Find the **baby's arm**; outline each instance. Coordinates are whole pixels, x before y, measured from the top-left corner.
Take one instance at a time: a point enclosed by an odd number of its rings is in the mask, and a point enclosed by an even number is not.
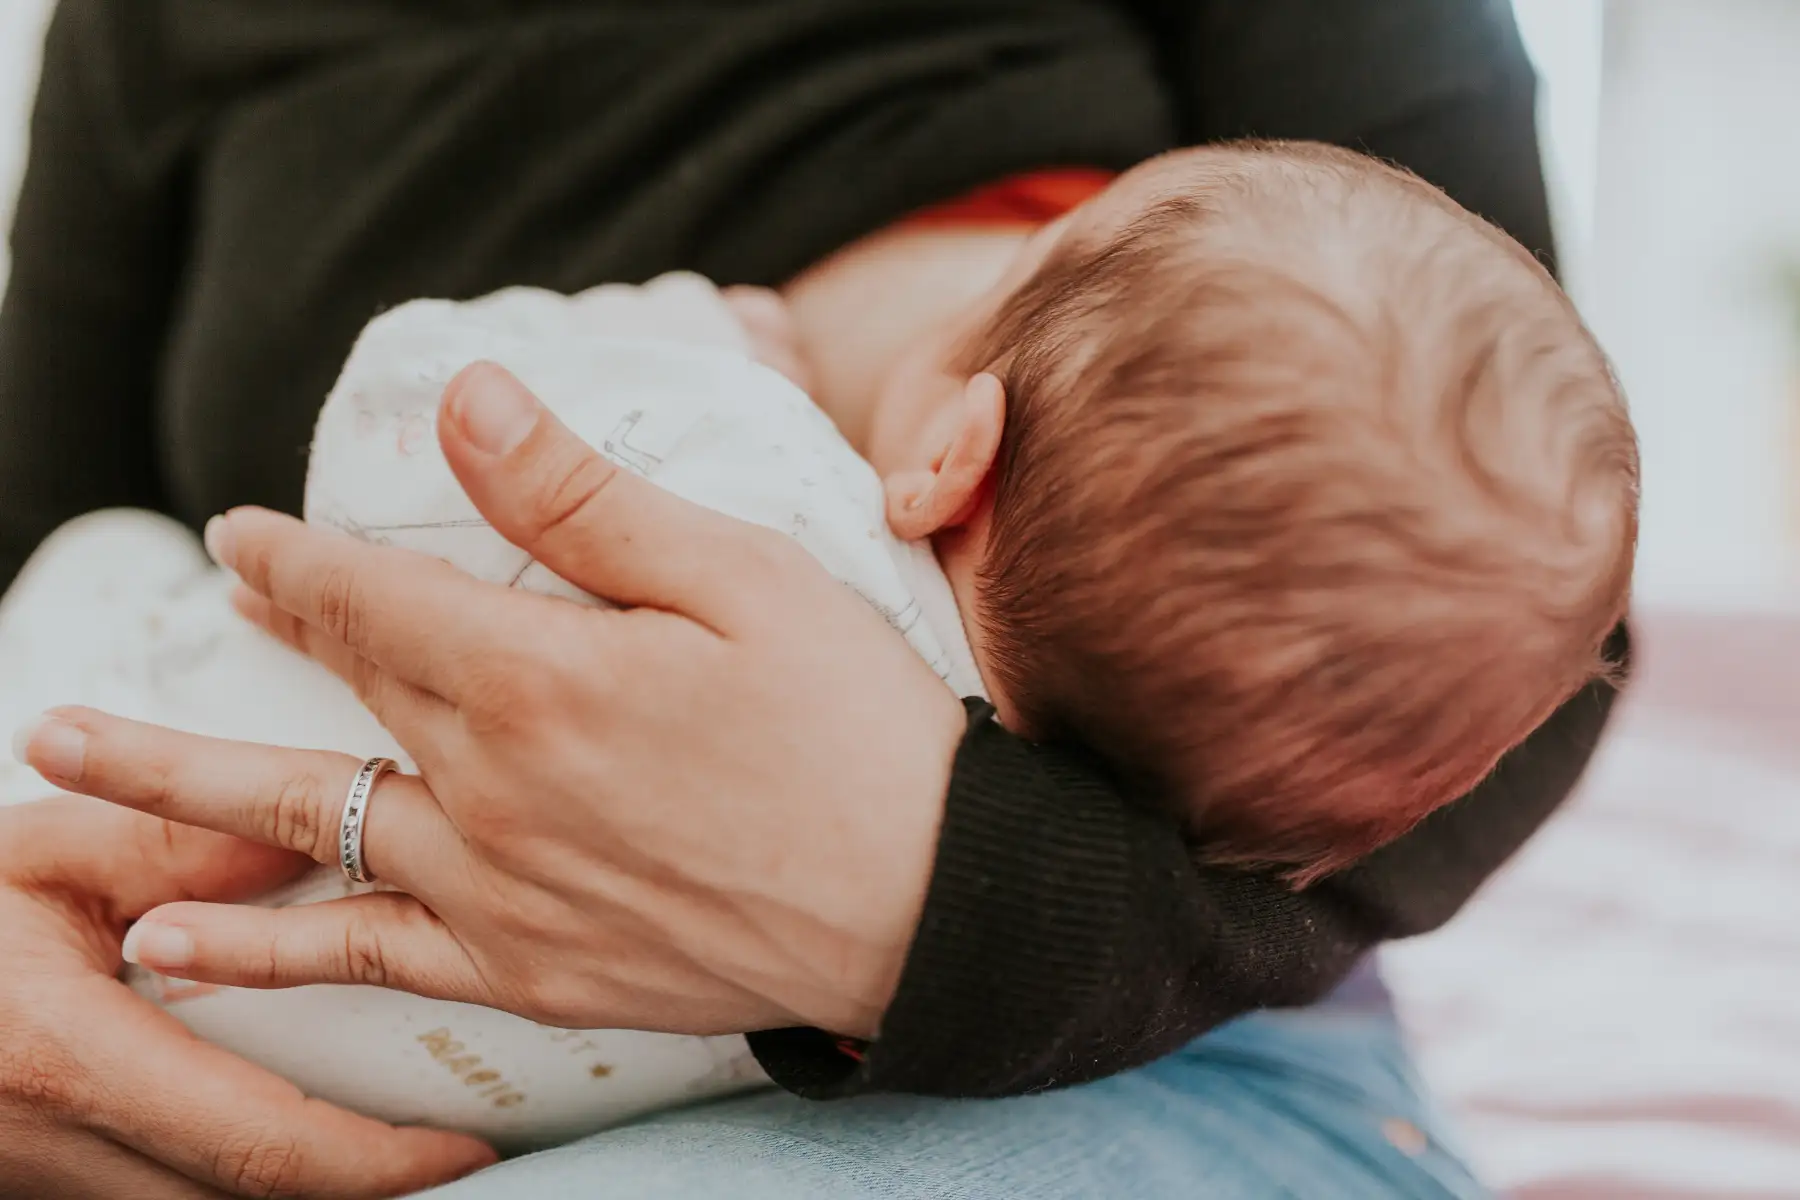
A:
[[[753,355],[758,362],[779,372],[809,394],[812,389],[811,371],[802,354],[797,328],[787,303],[775,290],[739,284],[722,290],[722,296],[750,339]]]

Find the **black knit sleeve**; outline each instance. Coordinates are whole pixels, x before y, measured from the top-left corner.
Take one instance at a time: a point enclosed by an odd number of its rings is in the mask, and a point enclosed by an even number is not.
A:
[[[49,30],[30,134],[30,153],[11,237],[11,273],[0,315],[0,590],[7,586],[39,541],[61,523],[86,511],[111,506],[162,507],[155,455],[153,392],[182,250],[179,169],[158,52],[156,1],[62,0]]]
[[[1377,943],[1430,930],[1445,922],[1569,795],[1606,724],[1616,692],[1599,682],[1572,698],[1473,791],[1360,865],[1297,894],[1269,875],[1195,865],[1175,827],[1134,804],[1082,761],[1006,734],[973,702],[969,732],[957,758],[929,901],[897,995],[874,1044],[848,1048],[816,1030],[759,1033],[751,1043],[777,1083],[819,1099],[882,1090],[957,1096],[1010,1095],[1102,1077],[1155,1059],[1224,1021],[1258,1008],[1304,1004],[1323,996]],[[1476,0],[1218,0],[1214,3],[1150,0],[1132,6],[1161,52],[1189,141],[1256,136],[1324,140],[1374,153],[1416,171],[1553,263],[1552,238],[1534,126],[1533,77],[1505,4]],[[1622,626],[1607,651],[1623,665],[1630,647]]]
[[[1026,743],[996,726],[986,705],[969,701],[970,729],[958,756],[928,902],[897,995],[873,1044],[848,1048],[820,1030],[792,1029],[753,1034],[750,1044],[774,1080],[791,1091],[819,1099],[888,1091],[950,1096],[1004,1096],[1095,1079],[1152,1061],[1223,1022],[1257,1008],[1301,1005],[1322,997],[1377,943],[1439,927],[1530,836],[1573,789],[1607,721],[1616,691],[1598,682],[1569,701],[1479,787],[1364,863],[1297,894],[1271,876],[1195,865],[1175,828],[1124,798],[1101,774],[1071,757]],[[1608,648],[1624,664],[1629,646],[1622,626]]]

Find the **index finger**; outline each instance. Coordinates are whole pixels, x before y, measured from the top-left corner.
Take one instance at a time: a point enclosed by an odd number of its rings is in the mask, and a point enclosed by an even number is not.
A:
[[[206,530],[207,547],[219,563],[236,573],[247,587],[400,679],[457,702],[460,681],[469,678],[462,665],[468,658],[492,656],[505,632],[519,627],[518,614],[500,612],[504,603],[521,595],[477,579],[440,560],[407,549],[376,545],[307,525],[288,516],[257,508],[239,508],[212,519]]]
[[[92,1019],[84,1024],[79,1058],[82,1078],[104,1082],[103,1096],[80,1096],[82,1084],[72,1083],[75,1105],[89,1127],[184,1174],[235,1195],[370,1198],[406,1194],[465,1175],[495,1161],[494,1151],[472,1137],[433,1130],[393,1127],[305,1096],[296,1086],[195,1037],[173,1017],[149,1005],[112,980],[95,975],[70,1004]]]

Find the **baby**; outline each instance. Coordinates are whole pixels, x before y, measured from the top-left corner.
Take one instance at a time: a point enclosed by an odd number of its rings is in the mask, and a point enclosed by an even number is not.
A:
[[[1552,278],[1518,245],[1420,180],[1358,155],[1317,145],[1253,144],[1176,153],[1143,165],[1033,240],[992,294],[893,372],[872,421],[867,455],[888,484],[890,525],[904,539],[933,538],[1002,723],[1035,738],[1078,742],[1187,821],[1198,858],[1215,863],[1278,868],[1300,887],[1357,861],[1471,787],[1569,695],[1607,670],[1599,646],[1625,612],[1636,544],[1637,450],[1625,405],[1603,355]],[[778,339],[778,320],[751,323]]]
[[[889,375],[872,415],[865,463],[794,384],[750,355],[803,379],[805,359],[772,294],[719,294],[693,275],[563,297],[519,289],[465,305],[423,301],[386,313],[363,334],[319,420],[307,490],[307,519],[446,558],[485,580],[592,602],[490,531],[454,482],[431,433],[439,393],[456,370],[483,357],[511,368],[602,455],[680,495],[792,535],[882,613],[960,695],[989,695],[1006,725],[1035,738],[1076,741],[1186,822],[1201,860],[1278,867],[1299,887],[1350,864],[1466,790],[1555,706],[1605,668],[1598,648],[1625,608],[1635,541],[1636,444],[1605,360],[1552,280],[1522,250],[1424,184],[1366,159],[1313,146],[1271,145],[1184,152],[1144,165],[1027,244],[1005,278],[961,318],[911,349]],[[205,1036],[294,1077],[312,1092],[387,1117],[470,1129],[512,1147],[543,1144],[664,1104],[754,1083],[740,1040],[549,1032],[500,1014],[349,988],[264,996],[136,980]],[[121,566],[141,532],[90,527],[51,539],[0,610],[0,665],[60,687],[32,705],[78,700],[214,733],[404,757],[317,669],[219,619],[225,585],[186,566]],[[84,640],[91,694],[70,696],[68,649],[32,676],[28,647],[106,577],[113,580],[106,636]],[[347,894],[343,879],[324,873],[275,903]],[[77,547],[110,537],[110,566]]]

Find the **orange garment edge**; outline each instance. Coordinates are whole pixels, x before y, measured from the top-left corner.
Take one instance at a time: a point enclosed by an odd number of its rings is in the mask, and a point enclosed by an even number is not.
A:
[[[956,199],[918,211],[898,223],[900,227],[1039,227],[1060,218],[1109,186],[1117,174],[1096,168],[1046,168],[1013,176],[983,186]]]

